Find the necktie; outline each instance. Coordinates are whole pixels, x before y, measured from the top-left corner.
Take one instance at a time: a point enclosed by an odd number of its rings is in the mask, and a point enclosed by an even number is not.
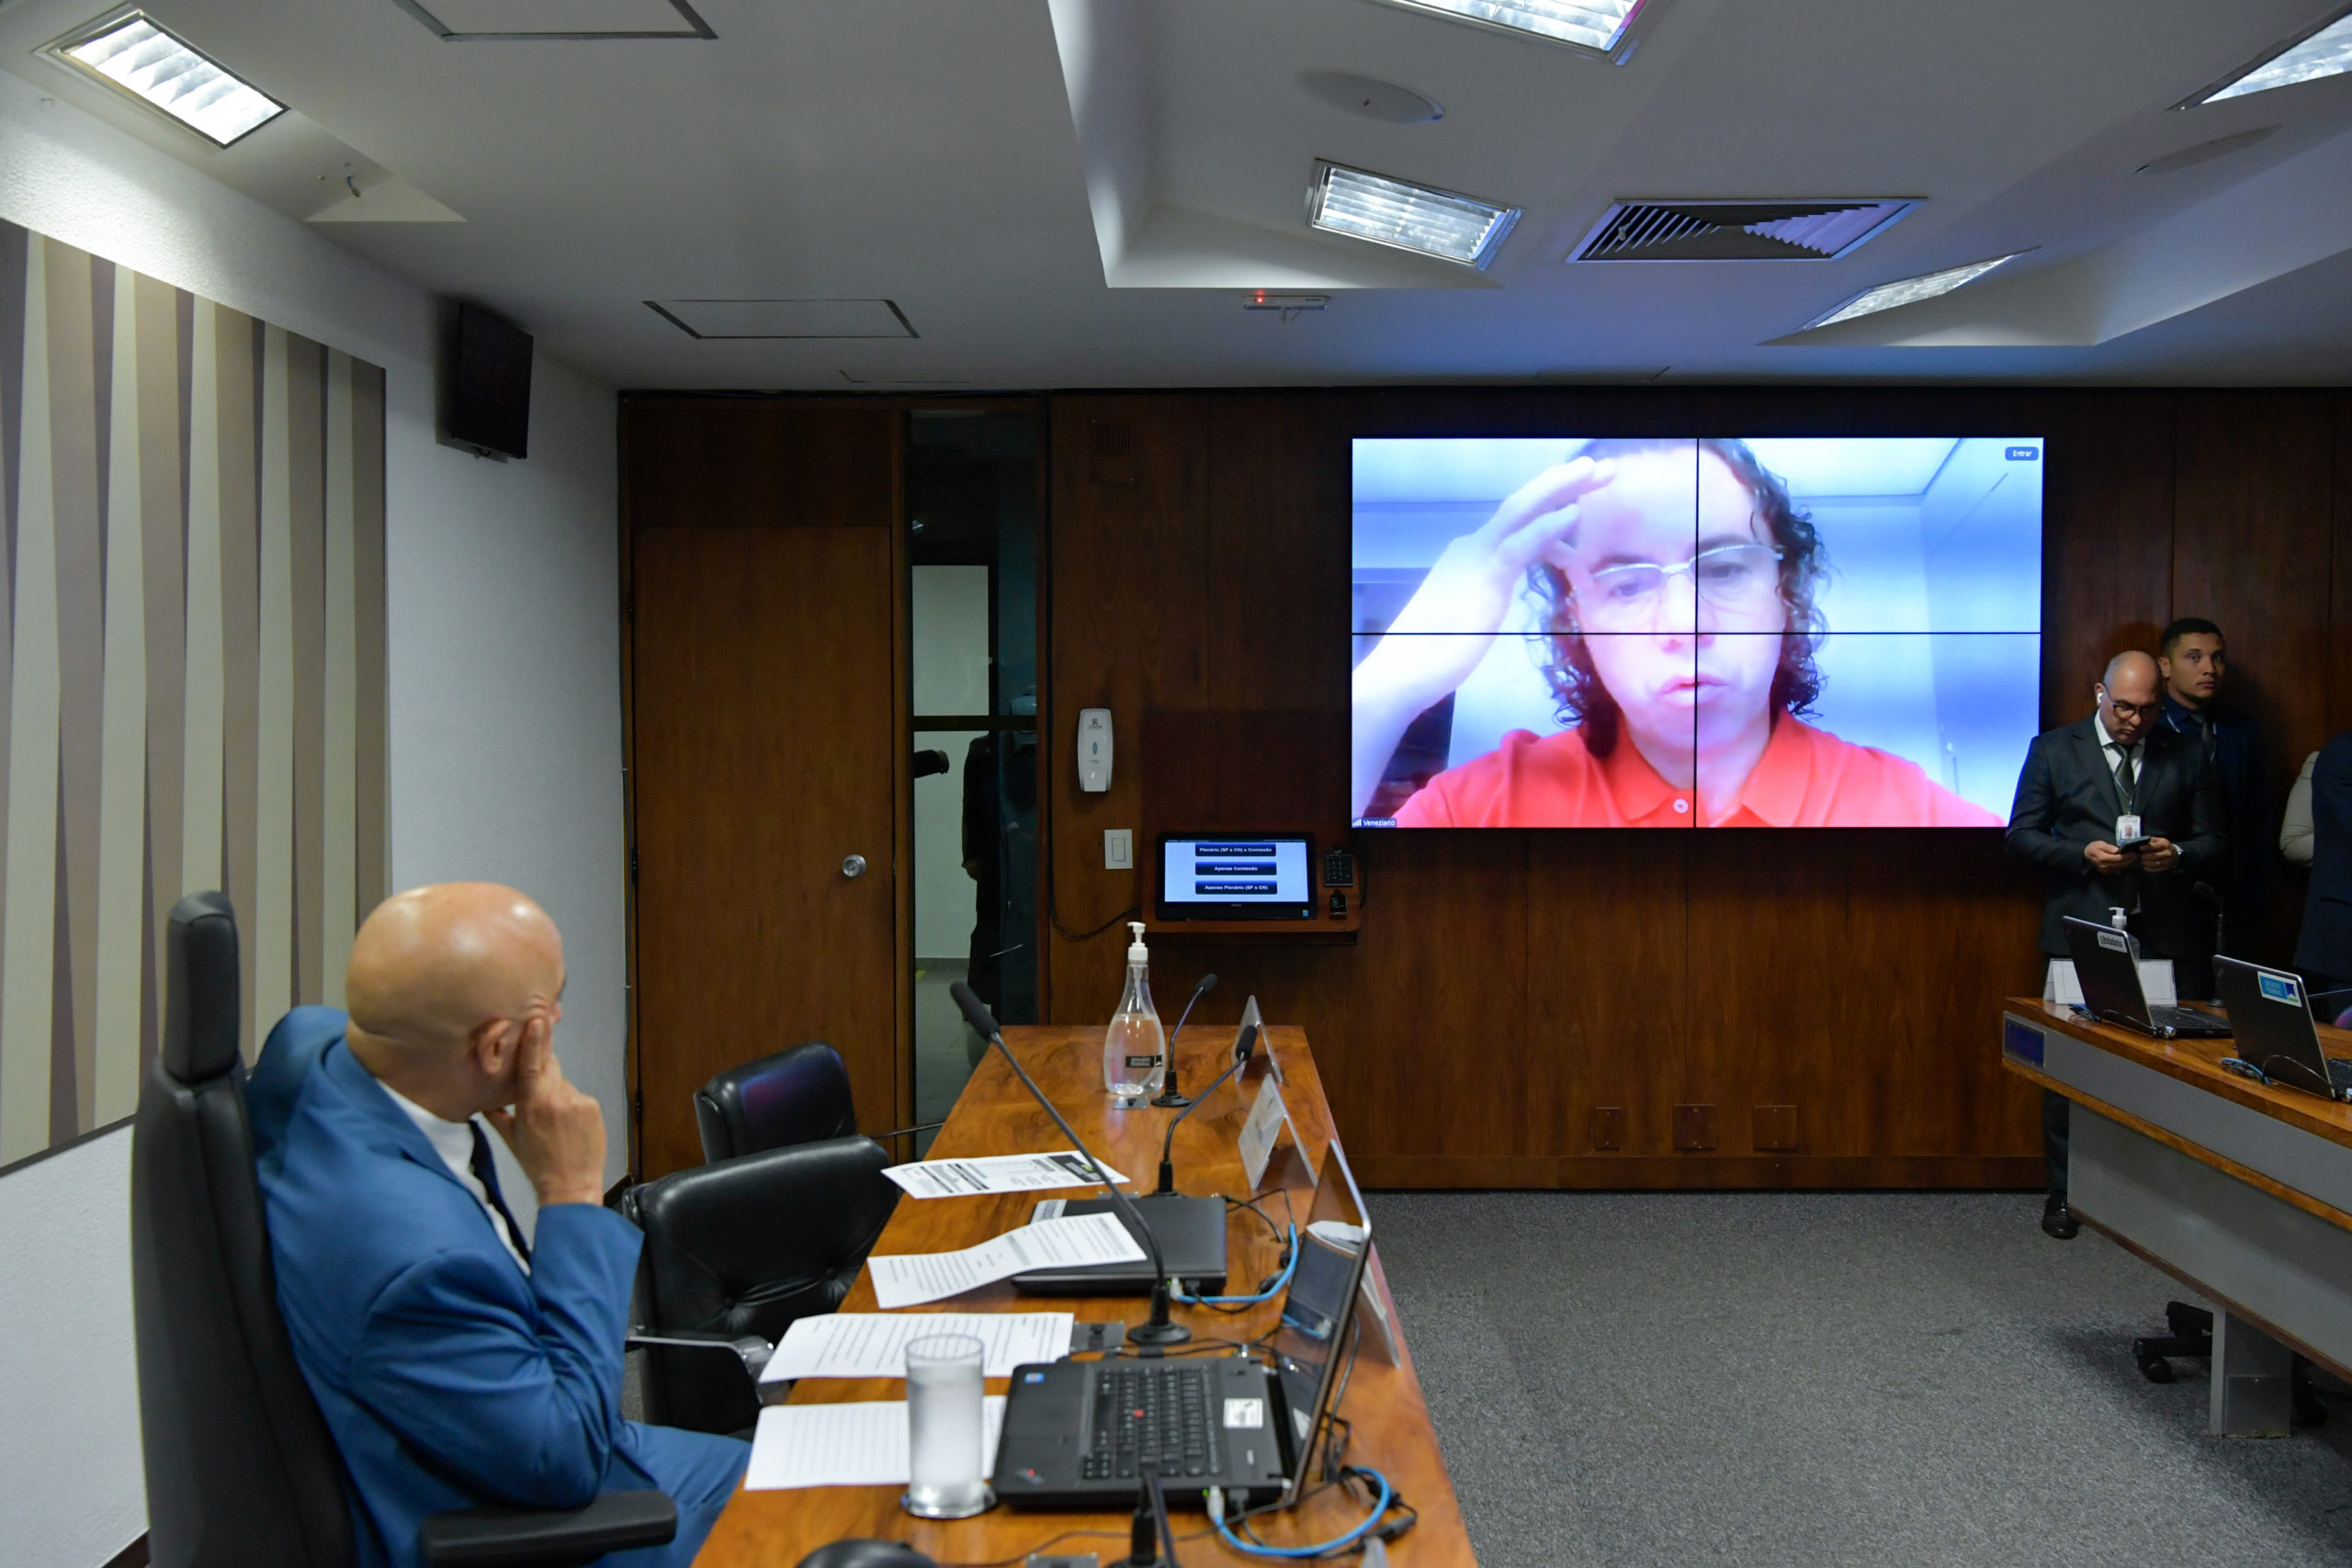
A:
[[[490,1203],[505,1225],[514,1246],[527,1266],[530,1258],[530,1247],[502,1194],[492,1156],[481,1123],[476,1120],[469,1120],[472,1141],[469,1168],[485,1190]]]
[[[2115,773],[2115,778],[2123,809],[2128,813],[2133,808],[2136,779],[2129,748],[2118,744],[2115,748],[2120,759]]]

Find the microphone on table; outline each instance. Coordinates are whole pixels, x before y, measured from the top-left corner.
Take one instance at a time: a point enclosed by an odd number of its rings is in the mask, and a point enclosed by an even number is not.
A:
[[[1234,1047],[1232,1062],[1204,1093],[1194,1098],[1169,1125],[1159,1163],[1158,1183],[1151,1197],[1174,1195],[1176,1190],[1172,1165],[1172,1144],[1177,1129],[1194,1109],[1210,1098],[1248,1062],[1255,1052],[1260,1026],[1251,1022],[1244,1026]]]
[[[969,1025],[1001,1054],[1021,1081],[1091,1168],[1106,1194],[1148,1255],[1154,1271],[1150,1318],[1146,1325],[1128,1333],[1128,1340],[1140,1345],[1161,1346],[1190,1340],[1191,1331],[1170,1320],[1171,1283],[1159,1240],[1131,1198],[1120,1191],[1101,1161],[1089,1149],[1010,1050],[990,1010],[964,981],[950,986],[950,994]]]
[[[1177,1025],[1168,1037],[1165,1048],[1165,1074],[1162,1092],[1149,1100],[1152,1105],[1170,1108],[1184,1108],[1193,1102],[1182,1096],[1179,1089],[1175,1046],[1191,1011],[1199,999],[1217,985],[1217,976],[1212,972],[1204,976],[1196,986],[1180,1015]]]

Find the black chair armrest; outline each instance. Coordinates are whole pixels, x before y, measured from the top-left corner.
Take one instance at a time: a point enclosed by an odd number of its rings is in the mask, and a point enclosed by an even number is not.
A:
[[[625,1351],[661,1345],[679,1348],[723,1349],[734,1354],[755,1383],[776,1348],[756,1335],[736,1337],[719,1333],[684,1330],[658,1333],[633,1329],[625,1337]]]
[[[582,1509],[556,1511],[490,1506],[454,1510],[428,1516],[419,1524],[419,1554],[426,1568],[581,1568],[611,1552],[667,1544],[675,1538],[678,1520],[674,1501],[659,1491],[604,1493]]]

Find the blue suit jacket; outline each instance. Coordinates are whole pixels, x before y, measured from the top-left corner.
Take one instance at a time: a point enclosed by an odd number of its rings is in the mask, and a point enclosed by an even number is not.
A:
[[[623,1344],[640,1233],[604,1207],[575,1203],[540,1209],[528,1276],[510,1258],[479,1201],[343,1043],[345,1014],[311,1007],[289,1013],[272,1032],[246,1086],[282,1312],[297,1358],[338,1445],[351,1484],[359,1561],[369,1567],[414,1562],[418,1523],[427,1513],[489,1503],[554,1508],[582,1506],[601,1491],[658,1486],[681,1504],[680,1548],[689,1556],[749,1454],[741,1442],[626,1423],[619,1415]]]

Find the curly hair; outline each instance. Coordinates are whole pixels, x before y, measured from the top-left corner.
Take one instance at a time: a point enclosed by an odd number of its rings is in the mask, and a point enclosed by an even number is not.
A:
[[[1776,709],[1800,716],[1810,712],[1824,688],[1815,656],[1826,627],[1814,598],[1828,570],[1825,547],[1810,518],[1795,510],[1783,483],[1762,467],[1745,442],[1734,438],[1634,438],[1597,439],[1577,454],[1600,459],[1650,451],[1695,449],[1721,459],[1747,491],[1781,555],[1779,589],[1788,619],[1770,696]],[[1555,716],[1563,725],[1581,726],[1587,748],[1597,758],[1612,753],[1622,730],[1622,711],[1598,675],[1575,617],[1573,591],[1563,571],[1540,561],[1528,570],[1528,588],[1543,611],[1542,626],[1553,656],[1542,667],[1556,703]]]

